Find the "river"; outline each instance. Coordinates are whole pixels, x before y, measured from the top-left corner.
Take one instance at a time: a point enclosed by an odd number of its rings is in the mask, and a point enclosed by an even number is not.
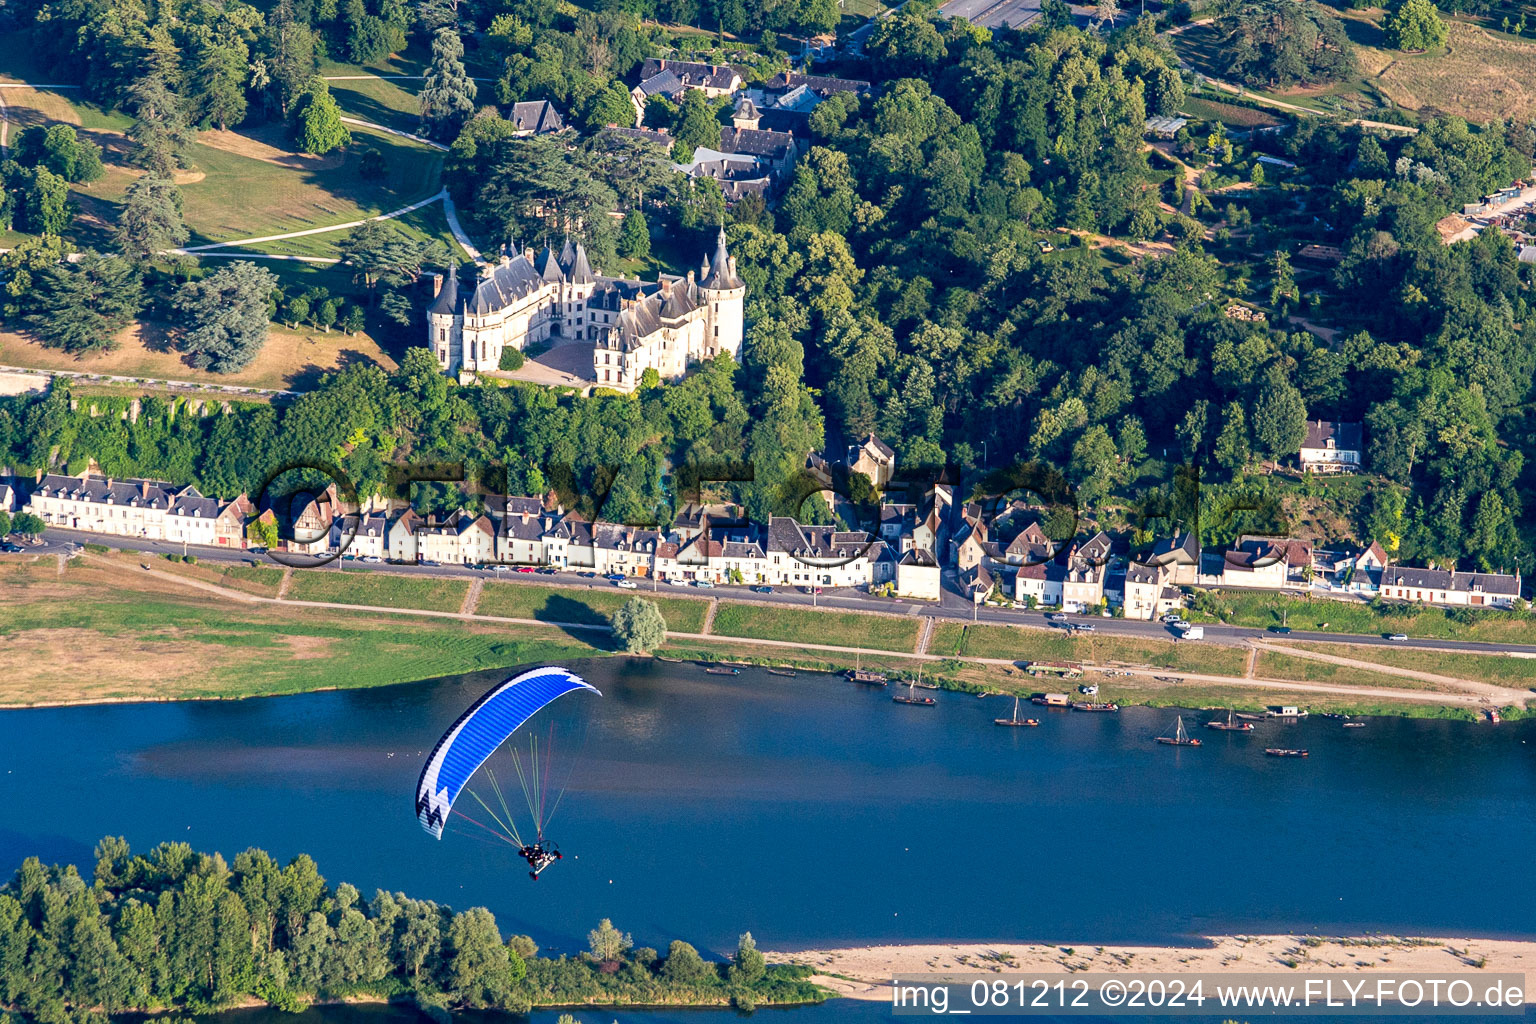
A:
[[[1011,703],[942,692],[934,709],[894,705],[886,692],[823,676],[708,675],[693,666],[613,659],[576,665],[605,695],[572,694],[551,707],[539,727],[568,786],[551,826],[567,857],[534,884],[510,849],[465,827],[433,842],[412,816],[413,788],[426,751],[463,708],[506,673],[487,673],[398,686],[241,701],[118,705],[0,712],[0,787],[12,812],[0,830],[0,864],[31,854],[88,865],[101,834],[124,834],[138,850],[168,838],[228,854],[256,845],[283,859],[309,851],[328,879],[493,910],[504,931],[529,932],[549,951],[572,951],[601,916],[655,948],[679,937],[722,953],[748,928],[766,949],[886,941],[1029,939],[1067,943],[1168,942],[1202,934],[1244,932],[1402,933],[1533,937],[1536,895],[1522,877],[1536,838],[1536,726],[1377,718],[1358,730],[1324,718],[1264,723],[1250,736],[1198,729],[1207,714],[1184,714],[1206,745],[1180,750],[1151,742],[1173,726],[1174,711],[1133,708],[1114,716],[1044,711],[1040,729],[994,728]],[[1306,761],[1264,757],[1269,745],[1310,748]]]

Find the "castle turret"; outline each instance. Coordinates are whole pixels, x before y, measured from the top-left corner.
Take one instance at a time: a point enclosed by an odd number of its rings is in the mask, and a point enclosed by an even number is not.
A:
[[[435,299],[428,311],[428,346],[445,372],[455,373],[462,362],[461,350],[462,338],[457,268],[449,267],[444,274],[434,275],[433,282]]]
[[[728,254],[725,232],[722,226],[717,237],[717,244],[713,259],[706,258],[699,280],[700,297],[707,309],[705,358],[712,357],[720,352],[729,352],[733,359],[739,360],[744,331],[744,303],[746,288],[737,273],[735,259]]]

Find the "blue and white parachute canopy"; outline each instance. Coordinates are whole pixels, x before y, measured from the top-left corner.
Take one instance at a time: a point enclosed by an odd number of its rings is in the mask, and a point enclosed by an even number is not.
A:
[[[452,806],[469,780],[494,751],[536,713],[562,695],[582,688],[601,695],[600,691],[571,672],[559,667],[539,667],[510,679],[489,691],[471,706],[440,739],[425,764],[416,790],[415,811],[424,829],[440,839]]]

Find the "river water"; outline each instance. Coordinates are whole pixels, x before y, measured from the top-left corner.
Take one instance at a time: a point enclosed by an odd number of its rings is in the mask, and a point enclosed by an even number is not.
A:
[[[658,949],[677,937],[722,953],[748,928],[767,949],[887,940],[1037,940],[1063,943],[1166,942],[1208,933],[1296,931],[1536,936],[1536,891],[1522,880],[1536,841],[1536,727],[1383,718],[1349,731],[1331,719],[1263,723],[1251,736],[1198,729],[1207,714],[1184,714],[1205,746],[1178,750],[1151,741],[1172,728],[1174,711],[1131,708],[1115,716],[1044,711],[1040,729],[994,728],[1012,703],[942,692],[934,709],[894,705],[886,692],[823,676],[709,675],[694,666],[614,659],[576,665],[605,695],[573,694],[552,705],[539,727],[566,791],[549,829],[567,857],[534,884],[511,849],[466,824],[434,842],[412,816],[413,789],[426,751],[464,708],[506,673],[487,673],[391,687],[232,702],[124,705],[0,712],[0,790],[12,812],[0,828],[0,865],[34,854],[89,866],[99,836],[123,833],[138,850],[168,838],[227,853],[259,845],[281,859],[309,851],[328,879],[493,910],[504,931],[529,932],[549,951],[572,951],[601,916]],[[1309,747],[1308,760],[1266,758],[1264,746]],[[498,772],[518,797],[510,758]],[[846,1004],[837,1019],[865,1019]]]

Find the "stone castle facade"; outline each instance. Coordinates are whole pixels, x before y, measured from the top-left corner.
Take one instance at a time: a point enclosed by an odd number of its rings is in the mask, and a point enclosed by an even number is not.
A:
[[[665,381],[683,376],[690,364],[726,352],[738,360],[743,339],[745,291],[721,230],[713,257],[706,256],[699,270],[682,277],[662,274],[656,283],[612,277],[593,272],[583,246],[567,242],[558,256],[549,246],[542,252],[504,253],[498,262],[481,267],[472,288],[462,289],[455,274],[435,278],[435,296],[428,312],[428,344],[444,372],[464,378],[478,371],[497,370],[506,347],[522,350],[535,343],[589,342],[593,349],[592,378],[595,386],[633,391],[647,368],[654,368]]]

